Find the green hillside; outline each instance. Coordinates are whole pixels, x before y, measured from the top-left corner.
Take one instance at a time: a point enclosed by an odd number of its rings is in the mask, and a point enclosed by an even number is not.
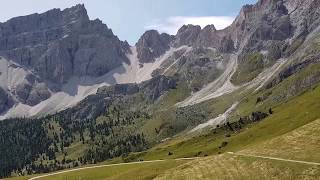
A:
[[[170,160],[162,162],[149,163],[138,165],[127,165],[116,167],[109,167],[86,170],[77,172],[65,173],[58,176],[49,177],[46,179],[76,179],[90,177],[90,179],[119,179],[132,176],[138,172],[146,179],[151,179],[155,177],[162,179],[167,179],[172,176],[175,179],[183,179],[190,176],[196,179],[209,178],[214,175],[223,179],[249,179],[253,177],[259,176],[263,179],[270,177],[277,179],[288,179],[296,177],[316,179],[320,172],[320,167],[290,162],[284,162],[272,160],[268,160],[251,157],[240,157],[227,154],[227,152],[239,152],[251,155],[262,155],[281,158],[314,162],[320,162],[320,155],[318,152],[320,139],[318,135],[319,124],[320,92],[320,87],[316,86],[293,98],[286,102],[280,103],[273,107],[273,114],[259,122],[255,122],[244,126],[240,131],[234,131],[222,129],[211,130],[201,135],[181,135],[159,144],[147,151],[140,153],[134,153],[121,160],[128,161],[168,159],[172,159],[186,157],[198,157],[201,159],[190,161],[191,162]],[[281,83],[277,88],[283,87]],[[121,176],[116,175],[121,172]]]

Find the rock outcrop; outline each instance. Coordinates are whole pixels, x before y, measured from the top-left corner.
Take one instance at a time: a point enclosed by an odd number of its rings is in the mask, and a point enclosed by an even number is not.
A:
[[[136,84],[119,84],[112,86],[108,86],[102,87],[98,89],[97,94],[101,94],[105,95],[109,97],[116,96],[121,96],[132,95],[139,92],[139,86]]]
[[[239,15],[230,27],[227,28],[228,33],[233,41],[235,42],[235,47],[238,49],[242,49],[246,52],[258,51],[266,48],[268,44],[268,41],[282,41],[287,39],[291,37],[293,33],[293,28],[290,19],[289,13],[282,0],[260,0],[257,4],[253,5],[247,5],[242,8]]]
[[[178,47],[183,45],[192,46],[197,40],[201,31],[201,27],[199,26],[192,25],[188,24],[190,25],[183,25],[178,31],[175,37],[175,41],[174,45]]]
[[[125,55],[129,50],[129,45],[121,41],[114,35],[110,29],[99,20],[90,21],[86,11],[83,5],[78,5],[62,11],[59,9],[54,9],[42,14],[35,14],[27,16],[14,18],[4,23],[0,23],[0,55],[21,65],[33,71],[43,79],[48,80],[60,84],[65,83],[71,76],[100,76],[119,66],[124,62],[128,61]]]
[[[107,86],[99,88],[97,92],[97,95],[103,95],[109,97],[128,96],[133,95],[137,93],[142,93],[145,98],[151,101],[155,101],[156,100],[162,95],[166,92],[172,89],[176,88],[176,82],[173,78],[164,76],[157,76],[147,81],[140,84],[119,84],[112,86]]]
[[[83,5],[78,5],[64,10],[54,9],[44,13],[14,18],[6,22],[0,24],[0,55],[9,61],[16,68],[10,67],[14,71],[21,71],[21,81],[16,82],[8,88],[1,84],[2,88],[13,102],[33,106],[47,99],[57,92],[61,91],[66,83],[73,77],[80,79],[84,77],[99,77],[127,63],[129,67],[119,68],[117,73],[128,73],[128,69],[139,72],[145,72],[153,75],[149,78],[159,75],[172,76],[186,82],[187,86],[192,92],[196,92],[215,80],[224,72],[230,59],[234,54],[238,54],[238,68],[250,66],[248,59],[244,60],[240,57],[248,57],[252,54],[261,54],[262,58],[257,58],[252,63],[258,65],[260,69],[255,68],[254,73],[249,79],[244,78],[242,83],[246,83],[267,68],[275,64],[278,59],[290,57],[305,41],[308,35],[320,26],[320,2],[315,0],[259,0],[256,4],[244,6],[235,20],[229,27],[218,31],[213,24],[202,28],[195,25],[185,25],[180,28],[175,36],[151,30],[144,33],[136,44],[131,56],[126,56],[132,51],[127,42],[120,41],[107,26],[99,20],[90,20]],[[139,90],[148,83],[153,85],[144,87],[146,95],[152,100],[159,98],[168,87],[173,88],[174,84],[171,80],[167,80],[162,77],[141,84],[119,85],[99,90],[98,92],[109,94],[120,92],[120,95],[133,93]],[[295,73],[295,70],[281,71],[279,78],[271,82],[272,86],[288,76]],[[95,86],[94,82],[99,82],[113,85],[118,82],[113,75],[107,83],[101,80],[83,83],[88,86]],[[144,62],[153,67],[152,72],[147,72],[148,66],[143,66]],[[167,57],[161,62],[154,63],[160,56]],[[179,53],[173,53],[173,51],[163,56],[170,49],[175,50]],[[133,76],[137,76],[135,72],[130,72]],[[0,75],[1,79],[10,79]],[[83,98],[89,95],[84,92]],[[132,68],[130,62],[134,62]],[[73,85],[71,89],[77,89]],[[1,68],[2,73],[6,70]],[[79,92],[70,93],[74,95]]]
[[[66,110],[65,110],[60,113],[68,114],[68,116],[81,120],[89,118],[95,118],[99,116],[105,112],[107,107],[114,103],[117,104],[118,102],[125,103],[132,103],[139,104],[143,102],[141,101],[146,101],[151,104],[171,89],[176,88],[176,82],[173,78],[162,76],[158,76],[154,78],[141,84],[133,84],[135,83],[127,84],[119,84],[111,86],[105,86],[98,89],[97,93],[89,96],[75,106]],[[135,98],[138,96],[140,98]]]
[[[14,103],[13,99],[9,95],[6,91],[1,88],[0,89],[0,113],[2,113],[9,109]]]
[[[290,17],[294,14],[302,11],[313,19],[314,19],[314,22],[318,22],[317,18],[319,15],[318,10],[319,8],[310,7],[309,11],[306,9],[298,10],[302,7],[295,7],[296,9],[289,11],[288,2],[283,0],[261,0],[254,5],[245,5],[236,19],[230,26],[222,30],[217,30],[213,25],[209,25],[202,29],[200,26],[190,25],[185,25],[181,27],[175,37],[174,46],[178,47],[183,45],[199,47],[199,46],[216,48],[223,53],[229,53],[240,49],[245,51],[243,52],[250,52],[260,50],[267,50],[273,42],[275,43],[287,40],[293,37],[298,29],[303,29],[302,26],[315,27],[319,24],[317,23],[305,22],[299,21],[300,23],[295,22],[295,17]],[[315,0],[309,5],[319,6]],[[294,7],[298,5],[290,5]],[[302,25],[304,24],[310,24],[308,25]]]
[[[154,101],[156,100],[165,93],[171,89],[177,88],[176,87],[176,81],[172,78],[164,76],[158,76],[154,78],[141,84],[140,87],[141,91],[149,100]]]
[[[168,50],[170,49],[170,43],[172,42],[173,38],[173,37],[165,33],[159,34],[159,32],[155,30],[151,30],[144,33],[136,44],[137,51],[139,60],[142,63],[147,63],[152,62],[163,54]]]
[[[42,14],[35,14],[14,18],[0,24],[0,54],[11,66],[7,68],[13,71],[21,71],[24,75],[20,77],[20,81],[3,89],[8,89],[7,93],[14,101],[33,106],[47,99],[51,96],[51,91],[59,91],[62,86],[72,77],[80,77],[85,76],[98,77],[107,73],[125,62],[130,63],[126,55],[130,52],[130,48],[127,42],[123,42],[118,39],[108,27],[99,20],[90,20],[84,5],[78,5],[61,11],[60,9],[54,9]],[[9,81],[11,77],[7,76],[2,78],[5,81]],[[54,88],[49,90],[48,84]],[[3,99],[4,103],[8,100]],[[10,76],[16,76],[12,73]]]
[[[197,39],[199,45],[208,46],[208,47],[212,46],[216,46],[216,44],[214,44],[220,40],[218,36],[217,35],[217,31],[214,25],[208,25],[202,29],[199,34],[198,41]]]

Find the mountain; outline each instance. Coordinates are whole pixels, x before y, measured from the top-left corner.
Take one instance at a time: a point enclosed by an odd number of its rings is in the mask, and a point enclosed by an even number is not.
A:
[[[83,5],[79,5],[62,11],[55,9],[42,14],[35,14],[23,17],[18,17],[1,24],[1,31],[0,56],[2,56],[2,73],[1,80],[5,98],[0,109],[2,113],[2,119],[10,117],[37,116],[54,113],[75,105],[87,96],[96,92],[99,87],[106,85],[141,82],[150,79],[155,74],[172,75],[179,75],[187,82],[192,91],[196,93],[202,89],[209,92],[200,91],[200,94],[212,94],[220,85],[213,84],[216,88],[203,88],[222,74],[236,65],[229,61],[234,53],[238,54],[237,61],[239,68],[231,80],[233,84],[237,85],[247,83],[268,67],[275,65],[279,59],[289,57],[295,50],[295,46],[305,39],[308,34],[318,27],[317,8],[302,8],[299,1],[259,1],[256,5],[245,5],[232,25],[223,30],[217,30],[213,25],[209,25],[202,29],[200,26],[188,25],[181,27],[176,35],[160,34],[153,29],[143,34],[135,46],[131,47],[125,42],[119,40],[106,25],[99,20],[90,21]],[[308,1],[304,7],[317,7],[316,1]],[[247,60],[264,59],[258,63]],[[300,19],[301,15],[310,18]],[[4,64],[9,64],[7,69]]]
[[[1,177],[20,174],[29,174],[53,171],[85,164],[95,163],[118,157],[124,162],[145,159],[174,157],[175,158],[219,154],[230,151],[240,150],[277,137],[320,118],[317,101],[320,78],[320,0],[259,0],[256,4],[244,6],[232,24],[223,30],[217,30],[213,24],[203,28],[195,25],[183,25],[175,35],[161,34],[155,30],[146,31],[134,46],[119,40],[108,27],[98,20],[90,21],[82,4],[62,11],[57,9],[40,14],[14,18],[0,25],[0,83],[0,108],[4,120],[0,122],[0,157]]]
[[[42,14],[34,14],[22,17],[13,18],[6,22],[0,24],[0,46],[1,66],[2,70],[1,79],[2,88],[6,93],[9,99],[16,103],[9,103],[0,110],[2,112],[11,107],[10,105],[19,103],[30,106],[34,106],[48,99],[55,94],[63,90],[63,85],[69,82],[71,78],[76,77],[86,77],[84,76],[98,77],[105,74],[129,61],[126,55],[130,50],[129,45],[125,42],[120,41],[112,32],[111,30],[98,19],[93,21],[89,20],[87,13],[83,5],[79,5],[65,10],[54,9]]]
[[[170,49],[170,44],[173,39],[173,37],[165,33],[161,34],[155,30],[151,30],[144,33],[139,40],[136,45],[138,55],[137,56],[139,60],[139,62],[144,63],[152,62],[153,61],[160,56]]]

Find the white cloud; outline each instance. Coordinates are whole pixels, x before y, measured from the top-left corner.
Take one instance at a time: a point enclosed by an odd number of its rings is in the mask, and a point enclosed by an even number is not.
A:
[[[163,32],[173,35],[177,33],[178,29],[182,26],[186,24],[200,25],[202,28],[213,23],[217,30],[224,28],[228,26],[232,23],[235,18],[234,17],[226,16],[205,16],[199,17],[179,16],[174,16],[166,19],[159,19],[155,20],[151,23],[149,25],[145,26],[145,29],[153,29],[157,30],[162,33]]]

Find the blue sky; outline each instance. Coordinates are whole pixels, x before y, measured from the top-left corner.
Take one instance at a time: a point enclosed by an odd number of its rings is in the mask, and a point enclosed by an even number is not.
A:
[[[112,29],[115,34],[122,40],[126,40],[133,45],[145,30],[150,29],[156,29],[162,32],[166,32],[171,34],[175,34],[177,29],[183,24],[198,24],[202,26],[209,24],[213,24],[219,29],[220,29],[230,24],[241,8],[245,4],[252,4],[258,1],[256,0],[8,0],[10,1],[4,0],[1,2],[0,13],[0,21],[3,22],[13,17],[25,15],[37,12],[43,12],[53,8],[59,8],[63,9],[79,3],[85,4],[89,15],[91,19],[99,18]]]

